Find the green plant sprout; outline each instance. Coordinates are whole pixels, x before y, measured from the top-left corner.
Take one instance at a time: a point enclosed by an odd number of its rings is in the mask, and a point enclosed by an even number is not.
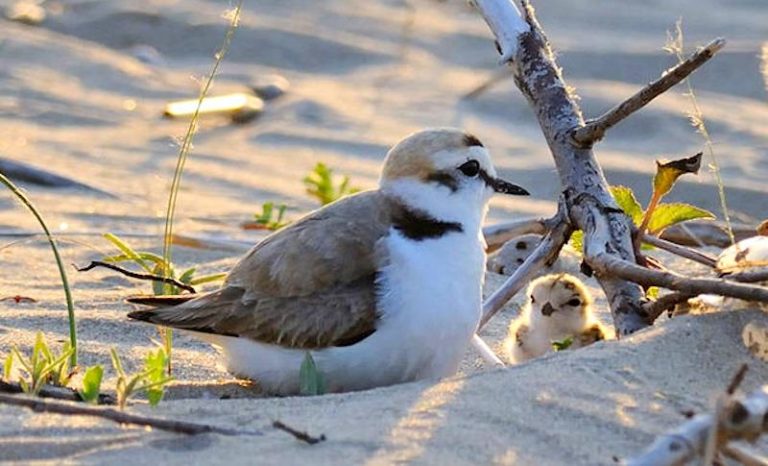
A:
[[[70,369],[69,358],[74,350],[69,343],[65,343],[60,354],[54,354],[47,345],[42,332],[38,332],[32,350],[31,357],[25,357],[15,345],[11,348],[11,352],[7,357],[4,363],[4,379],[11,381],[14,363],[18,362],[23,374],[18,380],[19,385],[24,393],[37,395],[43,387],[48,384],[64,387],[68,384],[75,371]]]
[[[87,403],[98,404],[102,379],[103,377],[103,369],[101,365],[96,365],[88,368],[85,372],[82,383],[82,389],[77,391],[81,399]]]
[[[286,226],[289,222],[284,220],[284,215],[287,208],[287,204],[280,204],[276,206],[272,201],[263,203],[261,212],[254,215],[255,223],[264,229],[274,231]]]
[[[135,250],[122,239],[111,233],[107,233],[103,236],[119,250],[120,254],[104,257],[102,261],[112,263],[133,262],[149,274],[163,277],[163,271],[170,271],[169,277],[177,279],[181,283],[193,286],[221,280],[225,277],[225,272],[195,277],[196,267],[190,267],[177,276],[173,264],[167,263],[163,257],[150,252],[140,252]],[[152,282],[153,295],[166,295],[179,294],[183,291],[173,284],[160,282]]]
[[[704,120],[703,115],[689,77],[683,80],[688,91],[685,94],[690,100],[692,107],[692,111],[688,113],[689,120],[696,129],[699,134],[704,138],[706,149],[712,161],[709,167],[715,178],[718,189],[718,194],[722,212],[731,244],[735,244],[735,239],[726,198],[724,182],[720,170],[719,163],[714,150],[714,145]],[[675,34],[667,32],[667,43],[663,49],[669,53],[675,55],[679,63],[685,60],[683,55],[684,47],[682,24],[682,19],[678,19],[675,24]]]
[[[610,191],[617,204],[632,220],[641,235],[647,233],[656,236],[660,235],[665,229],[673,225],[696,219],[712,219],[716,217],[710,212],[686,203],[661,203],[662,198],[669,193],[680,176],[688,173],[697,174],[700,167],[702,153],[690,157],[676,160],[665,163],[656,162],[657,170],[653,180],[653,191],[647,208],[643,209],[630,188],[623,186],[611,186]],[[583,232],[579,230],[573,233],[570,245],[579,252],[583,251]]]
[[[65,296],[68,314],[69,334],[69,339],[72,350],[70,356],[70,364],[73,366],[77,365],[77,339],[76,324],[73,300],[66,272],[55,240],[42,216],[28,197],[10,180],[4,174],[0,173],[0,182],[5,185],[34,216],[42,228],[51,247],[60,275]]]
[[[350,177],[344,174],[341,181],[338,185],[334,182],[333,171],[324,164],[319,161],[313,169],[303,180],[307,193],[318,200],[322,205],[326,205],[343,197],[360,191],[359,188],[350,186]]]
[[[299,393],[304,396],[311,396],[324,394],[326,390],[324,380],[318,370],[314,360],[310,352],[306,352],[305,357],[300,367],[300,382]]]
[[[163,398],[165,386],[174,379],[165,375],[165,370],[168,366],[169,358],[164,348],[160,346],[155,353],[151,351],[146,356],[143,371],[129,376],[125,371],[115,348],[110,349],[112,364],[117,374],[116,391],[118,407],[124,409],[128,399],[140,393],[146,393],[150,406],[156,406]]]
[[[573,337],[570,336],[558,341],[552,341],[552,346],[553,350],[557,352],[565,350],[572,346],[573,342]]]

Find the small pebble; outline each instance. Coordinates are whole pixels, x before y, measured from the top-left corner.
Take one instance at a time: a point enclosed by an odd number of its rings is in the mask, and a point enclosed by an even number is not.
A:
[[[275,99],[286,93],[290,85],[288,80],[282,76],[273,74],[257,77],[250,86],[253,92],[259,97],[266,101]]]

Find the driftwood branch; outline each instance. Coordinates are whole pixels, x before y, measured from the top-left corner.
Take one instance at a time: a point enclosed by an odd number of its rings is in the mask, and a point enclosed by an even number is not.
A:
[[[723,399],[721,415],[704,414],[698,415],[674,430],[657,438],[655,442],[642,454],[626,462],[626,466],[674,466],[687,464],[695,458],[704,456],[710,439],[714,437],[714,450],[724,450],[730,441],[741,440],[752,442],[768,430],[768,425],[765,421],[768,417],[768,384],[744,397],[738,397],[727,391]],[[744,369],[740,369],[733,381],[743,376]],[[732,381],[731,386],[736,385]]]
[[[38,412],[45,412],[66,415],[77,415],[104,418],[122,424],[130,424],[150,427],[171,432],[193,435],[207,433],[213,433],[225,435],[263,435],[258,431],[252,431],[232,429],[205,424],[194,423],[133,414],[110,408],[106,408],[26,397],[0,393],[0,403],[28,408]]]
[[[661,94],[680,82],[710,59],[725,46],[725,39],[720,38],[711,42],[706,46],[693,54],[685,61],[662,73],[661,77],[646,86],[628,99],[613,108],[595,120],[588,121],[586,125],[573,131],[572,136],[574,143],[582,147],[587,147],[602,139],[606,131],[646,105]]]
[[[77,391],[67,387],[60,387],[48,385],[43,387],[38,393],[38,396],[42,398],[49,398],[68,401],[81,402],[83,401]],[[17,383],[11,383],[0,380],[0,392],[15,394],[20,394],[24,393],[22,387]],[[99,394],[98,404],[103,405],[107,404],[112,405],[116,403],[115,397],[107,394]]]
[[[602,170],[590,147],[578,147],[573,144],[571,134],[585,125],[581,111],[563,79],[553,53],[529,3],[524,0],[522,17],[510,0],[477,0],[475,3],[499,43],[503,61],[510,64],[516,84],[534,110],[555,162],[567,204],[570,223],[585,232],[586,259],[589,264],[590,255],[609,254],[630,262],[636,261],[631,236],[632,228],[631,220],[619,209],[610,193]],[[640,286],[612,275],[599,275],[598,279],[609,301],[618,335],[628,334],[649,325],[641,304],[644,294]],[[529,27],[521,27],[521,20]]]
[[[193,286],[183,283],[176,279],[171,277],[167,277],[146,273],[140,273],[129,270],[114,264],[101,261],[92,261],[87,266],[79,267],[73,264],[73,265],[78,272],[85,272],[93,269],[97,267],[104,267],[118,272],[128,277],[143,280],[160,282],[172,285],[192,293],[197,293]]]
[[[680,292],[673,292],[660,297],[656,300],[643,305],[648,315],[649,321],[653,322],[666,311],[670,310],[679,304],[683,303],[696,296],[695,294]]]
[[[715,258],[694,249],[676,244],[672,242],[647,234],[642,237],[642,242],[649,244],[658,248],[679,256],[699,263],[707,266],[711,268],[715,267],[717,261]]]
[[[670,271],[661,271],[648,269],[629,262],[618,259],[614,256],[604,253],[592,258],[590,265],[596,272],[602,275],[612,275],[645,286],[658,286],[694,295],[703,294],[716,294],[749,301],[768,302],[768,287],[740,283],[720,278],[709,278],[685,277]]]

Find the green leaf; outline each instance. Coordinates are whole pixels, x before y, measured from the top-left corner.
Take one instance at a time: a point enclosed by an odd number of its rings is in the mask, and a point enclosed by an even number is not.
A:
[[[559,341],[552,341],[552,347],[554,351],[562,351],[568,349],[573,343],[573,337],[569,336]]]
[[[125,378],[126,376],[125,372],[122,365],[121,361],[115,349],[110,347],[110,355],[113,367],[118,374],[119,378]]]
[[[218,273],[212,274],[197,277],[193,279],[188,283],[191,285],[198,285],[222,280],[227,277],[227,273]]]
[[[5,359],[4,364],[4,368],[3,377],[6,381],[10,382],[11,381],[13,365],[13,352],[9,352]]]
[[[642,221],[643,211],[642,207],[636,198],[631,188],[623,186],[611,186],[610,191],[614,199],[618,205],[633,221],[636,225],[640,225],[641,221]]]
[[[306,396],[321,395],[325,393],[325,387],[322,377],[317,368],[313,358],[310,352],[307,352],[300,368],[300,394]]]
[[[196,271],[196,267],[191,267],[182,273],[178,279],[181,283],[190,284],[194,275]]]
[[[657,166],[657,171],[653,181],[653,189],[659,198],[669,192],[679,177],[687,173],[697,174],[701,166],[702,154],[701,152],[691,157],[684,158],[665,163],[656,162]]]
[[[145,379],[142,389],[146,391],[148,400],[151,406],[156,406],[162,400],[164,393],[165,385],[173,379],[169,377],[165,377],[164,372],[168,364],[168,357],[166,352],[163,348],[159,348],[156,352],[149,352],[145,359]]]
[[[108,240],[124,254],[129,258],[135,262],[148,272],[152,269],[148,265],[137,253],[126,243],[121,239],[115,235],[111,233],[104,234],[104,238]]]
[[[171,284],[159,281],[153,281],[152,284],[153,293],[156,295],[169,295],[178,294],[177,288]],[[163,276],[166,270],[165,266],[161,264],[156,264],[150,272],[154,275]],[[175,277],[175,272],[169,264],[167,267],[169,277]]]
[[[669,203],[658,205],[652,214],[648,226],[649,233],[658,234],[666,228],[672,225],[695,219],[713,219],[716,217],[711,212],[685,203]]]
[[[570,239],[569,244],[577,253],[583,255],[583,241],[584,235],[582,230],[575,230],[572,234]]]
[[[82,383],[82,390],[77,391],[81,398],[88,403],[98,403],[100,388],[103,376],[103,368],[99,365],[86,368]]]

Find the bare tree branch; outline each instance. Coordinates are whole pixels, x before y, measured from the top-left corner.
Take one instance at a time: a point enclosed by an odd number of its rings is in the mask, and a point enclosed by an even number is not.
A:
[[[528,28],[522,26],[519,12],[510,0],[476,0],[476,5],[499,43],[503,62],[509,62],[517,86],[533,108],[553,156],[568,205],[568,216],[573,227],[584,231],[587,254],[609,253],[630,262],[636,261],[631,237],[632,227],[631,220],[619,209],[609,191],[603,172],[590,147],[577,147],[572,144],[571,133],[585,124],[580,110],[562,77],[553,53],[529,3],[524,0],[522,21]],[[599,281],[608,298],[618,335],[628,334],[649,325],[641,304],[644,293],[638,285],[612,276],[602,275]],[[564,229],[555,238],[567,236]]]
[[[162,430],[184,434],[190,434],[215,433],[225,435],[263,435],[258,431],[252,431],[232,429],[205,424],[186,422],[133,414],[110,408],[103,408],[92,406],[40,399],[23,396],[17,396],[0,393],[0,403],[29,408],[37,412],[46,412],[67,415],[78,415],[104,418],[122,424],[130,424],[144,426],[148,426]]]
[[[644,307],[648,315],[648,319],[653,322],[663,313],[668,310],[672,309],[677,305],[683,303],[696,296],[695,294],[680,292],[673,292],[660,297],[655,301],[644,304]]]
[[[694,295],[703,294],[716,294],[751,301],[768,302],[768,287],[732,282],[734,281],[718,278],[707,278],[685,277],[669,271],[661,271],[648,269],[626,261],[621,260],[610,254],[602,253],[591,258],[589,265],[600,275],[610,275],[634,282],[644,286],[658,286]]]
[[[674,243],[651,235],[645,234],[642,238],[642,242],[649,244],[658,248],[679,256],[699,263],[707,266],[711,268],[715,267],[717,260],[713,257],[699,251],[683,246]]]
[[[768,423],[763,422],[768,414],[768,384],[761,388],[742,398],[731,396],[726,397],[720,423],[712,413],[698,415],[669,433],[659,436],[653,444],[643,453],[625,462],[626,466],[681,466],[687,464],[692,460],[703,455],[713,429],[719,430],[716,440],[716,450],[728,448],[728,441],[741,440],[753,441],[768,430]],[[743,369],[739,373],[743,375]]]
[[[718,38],[693,54],[685,61],[662,73],[661,77],[649,84],[626,100],[595,120],[588,121],[586,125],[573,131],[572,138],[575,144],[581,147],[588,147],[602,139],[606,131],[618,123],[646,105],[655,98],[683,80],[694,71],[705,63],[724,47],[725,39]]]

